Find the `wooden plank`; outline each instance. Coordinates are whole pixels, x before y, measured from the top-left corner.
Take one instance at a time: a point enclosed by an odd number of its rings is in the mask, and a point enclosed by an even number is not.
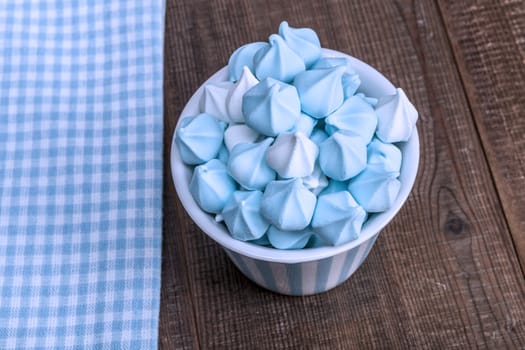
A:
[[[161,307],[161,348],[195,347],[214,349],[375,348],[517,348],[525,346],[525,287],[503,212],[480,143],[438,9],[433,1],[387,3],[379,0],[351,3],[346,1],[306,2],[176,1],[168,1],[168,16],[174,16],[166,31],[166,72],[165,155],[167,160],[175,122],[187,99],[204,79],[225,64],[231,52],[242,43],[267,39],[283,18],[296,26],[308,26],[317,30],[324,46],[350,53],[378,68],[397,85],[402,86],[422,114],[419,124],[422,157],[417,182],[413,193],[399,215],[382,233],[366,262],[347,283],[327,293],[304,298],[284,297],[262,290],[243,277],[233,266],[219,247],[197,229],[176,200],[169,172],[165,171],[164,233],[166,269],[163,273],[163,301]],[[167,286],[183,291],[175,297]]]
[[[441,0],[439,3],[458,64],[461,76],[483,146],[485,150],[494,179],[524,272],[525,270],[525,92],[525,1],[484,1],[466,2]]]

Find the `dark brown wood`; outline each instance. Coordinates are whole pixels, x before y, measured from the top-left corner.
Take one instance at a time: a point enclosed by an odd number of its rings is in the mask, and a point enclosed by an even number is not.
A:
[[[520,258],[522,268],[525,272],[525,41],[525,1],[476,1],[472,3],[457,1],[440,1],[440,6],[458,65],[462,80],[477,127],[504,210],[507,222]]]
[[[439,8],[434,1],[305,1],[301,2],[273,1],[168,1],[166,24],[165,67],[165,103],[164,256],[159,338],[159,348],[246,349],[303,349],[394,348],[398,349],[481,348],[492,349],[525,347],[525,284],[510,234],[512,230],[504,198],[499,196],[478,133],[478,123],[470,93],[465,94],[463,72],[450,43]],[[266,40],[284,18],[293,26],[307,26],[317,30],[323,46],[349,53],[373,65],[406,91],[420,112],[421,159],[418,177],[413,193],[399,215],[382,233],[364,265],[343,285],[324,294],[301,298],[280,296],[261,289],[244,278],[228,260],[223,251],[193,224],[176,198],[169,169],[169,150],[175,124],[182,108],[195,89],[212,73],[225,65],[231,52],[243,43]]]

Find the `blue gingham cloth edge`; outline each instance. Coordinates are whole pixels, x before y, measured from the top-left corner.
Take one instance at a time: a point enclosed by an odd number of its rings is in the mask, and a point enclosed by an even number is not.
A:
[[[162,64],[164,20],[164,1],[114,0],[110,1],[23,0],[0,2],[0,349],[70,349],[83,348],[124,349],[156,349],[160,291],[162,195]]]

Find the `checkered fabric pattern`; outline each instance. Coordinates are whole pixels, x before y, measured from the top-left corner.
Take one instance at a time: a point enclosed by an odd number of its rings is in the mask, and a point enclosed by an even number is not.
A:
[[[0,0],[0,349],[152,349],[157,347],[161,257],[162,146],[162,79],[164,12],[164,0],[74,0]]]

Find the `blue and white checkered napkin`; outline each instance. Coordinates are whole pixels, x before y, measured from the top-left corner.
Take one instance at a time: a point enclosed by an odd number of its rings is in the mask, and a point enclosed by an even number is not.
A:
[[[162,142],[162,72],[164,0],[116,0],[106,1],[84,0],[13,0],[0,2],[0,349],[44,348],[152,349],[157,347],[161,257]]]

